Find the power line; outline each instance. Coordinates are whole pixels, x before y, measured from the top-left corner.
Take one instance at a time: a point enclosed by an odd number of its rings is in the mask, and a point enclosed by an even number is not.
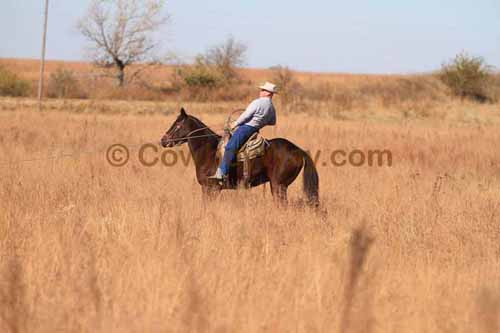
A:
[[[38,106],[40,112],[42,109],[42,97],[43,93],[44,75],[45,64],[46,42],[47,31],[48,17],[48,12],[49,0],[45,0],[44,24],[43,28],[42,43],[41,59],[40,70],[40,74],[38,90]]]

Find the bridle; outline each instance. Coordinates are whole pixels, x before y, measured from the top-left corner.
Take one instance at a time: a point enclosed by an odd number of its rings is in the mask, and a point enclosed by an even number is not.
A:
[[[204,126],[200,128],[190,131],[186,136],[178,138],[172,139],[171,138],[174,134],[182,128],[186,119],[191,119],[195,120],[201,125],[203,125],[200,121],[195,118],[184,118],[180,123],[175,126],[175,128],[173,132],[168,134],[166,142],[173,141],[177,141],[179,142],[175,143],[173,147],[179,146],[183,144],[185,142],[190,139],[206,137],[219,137],[219,135],[215,133],[205,134],[206,135],[191,136],[192,134],[202,130],[211,129],[207,126]]]

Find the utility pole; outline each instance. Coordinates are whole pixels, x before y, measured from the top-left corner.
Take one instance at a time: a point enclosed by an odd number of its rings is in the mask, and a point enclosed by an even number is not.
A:
[[[44,76],[45,62],[46,40],[47,32],[48,16],[48,12],[49,0],[45,0],[44,26],[43,27],[42,48],[41,57],[40,70],[40,74],[38,90],[38,108],[40,112],[42,109],[42,100],[43,92]]]

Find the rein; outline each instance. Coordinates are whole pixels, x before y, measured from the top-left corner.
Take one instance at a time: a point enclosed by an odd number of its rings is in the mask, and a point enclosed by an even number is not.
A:
[[[211,137],[215,136],[216,137],[221,136],[215,133],[208,134],[195,136],[189,136],[191,133],[186,136],[173,139],[169,139],[165,140],[168,142],[171,141],[175,141],[179,140],[200,138],[207,137]]]
[[[221,136],[215,133],[205,134],[203,135],[191,136],[192,134],[202,130],[206,130],[207,129],[211,130],[208,126],[204,126],[204,127],[196,129],[188,133],[185,137],[181,137],[173,139],[170,139],[166,140],[167,142],[171,141],[184,140],[199,138],[208,137],[217,137]],[[176,132],[181,127],[182,123],[180,125],[172,134]]]
[[[211,129],[207,126],[200,128],[194,130],[190,132],[186,135],[186,138],[190,138],[190,135],[199,131],[207,129]],[[212,134],[208,134],[205,136],[219,136],[215,133],[210,133]]]
[[[168,142],[180,140],[186,140],[198,138],[209,137],[220,137],[220,135],[213,133],[202,135],[194,136],[190,136],[194,133],[204,130],[209,129],[207,130],[213,131],[207,126],[203,126],[203,127],[190,131],[185,137],[181,137],[173,139],[167,139],[166,141]],[[239,109],[232,111],[227,119],[225,124],[224,129],[225,130],[229,123],[234,113],[243,111],[246,109]],[[181,128],[187,118],[183,119],[181,123],[177,125],[175,129],[170,135],[171,136]],[[200,125],[204,125],[202,122],[195,118],[190,118],[197,121]]]

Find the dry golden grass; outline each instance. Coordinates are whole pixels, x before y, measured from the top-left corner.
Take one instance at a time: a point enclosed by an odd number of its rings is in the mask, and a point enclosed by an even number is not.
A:
[[[219,201],[203,206],[193,167],[140,166],[136,157],[138,144],[158,140],[174,119],[176,103],[91,103],[79,108],[77,101],[50,102],[42,115],[34,111],[34,100],[1,99],[0,126],[0,332],[418,332],[498,332],[500,312],[500,168],[498,110],[492,106],[452,105],[425,118],[411,118],[384,110],[335,118],[325,109],[312,114],[279,114],[278,127],[264,131],[267,137],[287,137],[305,149],[323,151],[318,164],[322,213],[291,207],[279,209],[272,203],[269,188],[223,193]],[[335,167],[323,165],[332,149],[391,149],[394,161],[392,167]],[[122,168],[110,167],[101,151],[117,141],[131,146],[131,162]],[[211,126],[221,124],[227,104],[215,105],[188,104],[187,109]],[[292,204],[302,196],[300,181],[289,190]]]

